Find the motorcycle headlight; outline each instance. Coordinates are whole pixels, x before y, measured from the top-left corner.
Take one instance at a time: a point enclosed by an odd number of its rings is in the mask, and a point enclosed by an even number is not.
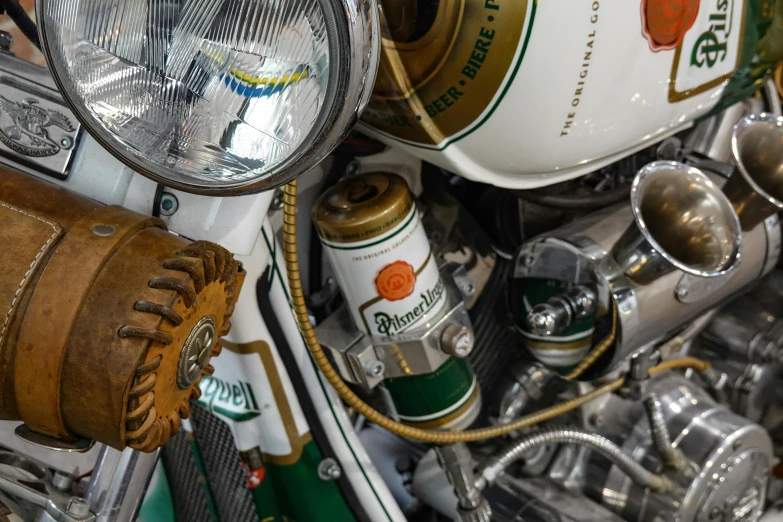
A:
[[[322,160],[344,136],[369,98],[377,66],[378,41],[376,0],[37,0],[36,12],[47,63],[66,101],[91,135],[128,166],[154,180],[184,191],[212,195],[229,195],[261,191],[289,181]]]

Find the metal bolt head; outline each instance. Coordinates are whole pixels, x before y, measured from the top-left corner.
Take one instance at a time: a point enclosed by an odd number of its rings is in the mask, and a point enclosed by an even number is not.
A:
[[[688,289],[685,287],[683,287],[682,286],[677,288],[676,293],[678,299],[685,299],[688,295]]]
[[[67,507],[67,513],[72,516],[77,517],[83,517],[87,516],[90,512],[90,506],[89,502],[85,499],[77,496],[72,496],[69,500]]]
[[[336,460],[332,458],[326,458],[320,462],[317,471],[319,478],[324,481],[333,481],[339,479],[342,475],[342,471]]]
[[[278,211],[282,209],[284,205],[284,193],[283,189],[277,188],[275,191],[269,208],[270,212],[274,212]]]
[[[167,192],[163,192],[161,196],[160,205],[160,214],[164,216],[170,216],[177,212],[179,203],[175,195]]]
[[[472,281],[465,279],[461,279],[456,281],[455,282],[462,294],[466,297],[472,297],[476,291],[475,286]]]
[[[543,303],[533,307],[528,313],[527,318],[527,322],[530,329],[535,335],[552,335],[558,328],[558,323],[553,306],[547,303]]]
[[[66,491],[70,490],[73,483],[74,477],[69,473],[61,471],[56,471],[53,476],[52,481],[52,485],[57,489],[61,491]]]
[[[216,336],[215,333],[215,323],[212,317],[208,316],[201,319],[194,327],[188,336],[180,353],[177,374],[177,384],[180,389],[186,389],[195,382],[210,359],[212,350]]]
[[[4,52],[7,53],[11,52],[11,48],[13,44],[13,38],[11,34],[5,31],[0,31],[0,52]]]
[[[451,324],[444,329],[441,335],[441,349],[446,353],[461,358],[466,357],[472,350],[475,343],[473,332],[466,326],[459,324]]]
[[[603,416],[597,413],[592,413],[588,418],[588,423],[591,427],[595,429],[603,427],[605,423],[605,420]]]
[[[734,441],[733,446],[732,446],[734,450],[739,450],[743,443],[743,441],[742,439],[738,439]]]
[[[361,170],[361,164],[358,160],[354,159],[346,166],[344,173],[346,177],[356,176]]]
[[[718,520],[722,513],[722,511],[719,507],[715,507],[710,511],[709,515],[709,519],[712,520]]]
[[[93,226],[91,230],[93,234],[98,236],[105,237],[110,236],[116,232],[115,228],[109,225],[105,224],[99,224],[94,226]]]
[[[369,361],[364,364],[363,369],[366,375],[371,378],[376,378],[380,377],[384,374],[385,370],[385,366],[383,362],[379,360],[372,360],[374,361]]]

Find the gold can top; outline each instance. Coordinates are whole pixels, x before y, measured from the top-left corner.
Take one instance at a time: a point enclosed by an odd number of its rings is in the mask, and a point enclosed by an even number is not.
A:
[[[357,175],[341,181],[323,193],[315,203],[312,212],[313,221],[321,238],[328,241],[340,243],[353,243],[367,240],[380,236],[401,225],[413,206],[413,201],[408,185],[402,177],[391,173],[380,172]]]

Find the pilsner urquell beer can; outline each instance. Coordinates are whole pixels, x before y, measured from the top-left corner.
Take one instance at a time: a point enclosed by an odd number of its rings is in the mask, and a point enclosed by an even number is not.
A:
[[[382,173],[371,173],[348,178],[326,191],[317,201],[313,210],[313,220],[357,328],[366,333],[377,336],[393,336],[416,328],[436,316],[444,307],[446,300],[444,289],[431,248],[406,182],[398,175]]]
[[[444,312],[446,301],[445,290],[430,245],[407,184],[400,176],[388,173],[369,173],[348,178],[327,190],[315,203],[312,214],[317,231],[357,328],[373,337],[392,337],[417,329]],[[431,428],[465,428],[476,418],[481,405],[480,392],[468,360],[453,357],[437,370],[428,374],[388,378],[382,385],[396,417],[408,424]]]

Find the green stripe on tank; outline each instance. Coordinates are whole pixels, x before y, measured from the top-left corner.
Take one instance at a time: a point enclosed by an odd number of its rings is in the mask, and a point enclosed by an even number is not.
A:
[[[325,481],[318,478],[317,469],[323,457],[315,442],[312,440],[304,446],[300,459],[291,465],[280,465],[269,462],[265,463],[266,472],[265,481],[269,480],[273,486],[279,511],[283,518],[279,520],[275,517],[274,522],[292,521],[303,522],[348,522],[357,520],[346,504],[335,481]]]

